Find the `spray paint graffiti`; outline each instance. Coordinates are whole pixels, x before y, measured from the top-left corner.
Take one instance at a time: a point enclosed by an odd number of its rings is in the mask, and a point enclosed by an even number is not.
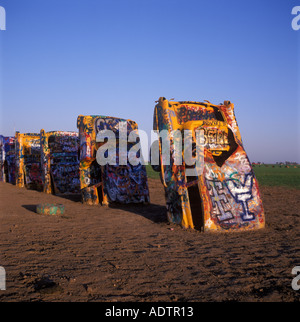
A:
[[[212,204],[213,211],[212,213],[216,215],[218,221],[221,222],[227,221],[234,218],[233,214],[231,212],[228,208],[229,202],[226,196],[223,185],[221,181],[213,181],[207,180],[208,189],[210,193]]]
[[[42,129],[40,132],[41,146],[41,161],[42,171],[43,191],[47,193],[52,193],[57,195],[72,194],[80,194],[79,166],[79,161],[78,157],[79,151],[79,136],[77,132],[72,132],[56,131],[46,132]]]
[[[16,142],[16,155],[15,159],[16,173],[16,185],[19,187],[25,187],[29,189],[33,189],[41,191],[43,187],[42,182],[41,164],[40,160],[41,156],[40,149],[40,135],[37,133],[22,133],[16,132],[15,140]]]
[[[132,131],[137,130],[137,124],[133,121],[110,117],[93,115],[91,116],[85,116],[79,115],[77,121],[77,126],[79,130],[80,144],[80,179],[82,198],[82,202],[90,204],[98,204],[107,205],[112,202],[125,203],[144,203],[149,202],[149,195],[146,170],[145,166],[140,164],[132,166],[129,162],[125,165],[120,165],[119,160],[119,145],[116,146],[116,164],[112,165],[108,164],[101,166],[97,163],[96,158],[97,151],[102,144],[96,141],[97,132],[104,130],[109,130],[114,133],[118,142],[120,129],[118,125],[126,123],[127,127],[127,136]],[[127,149],[127,153],[133,145],[128,142]]]
[[[0,135],[0,181],[8,182],[14,184],[15,184],[15,138],[13,137],[7,137]]]
[[[184,104],[184,102],[181,103],[175,111],[178,121],[179,124],[183,124],[189,121],[204,120],[209,120],[214,119],[214,109],[212,108],[208,108],[205,106],[200,106],[197,104],[190,103],[186,102],[189,104]]]
[[[233,180],[228,180],[226,181],[227,185],[227,187],[233,197],[237,203],[241,203],[243,210],[241,214],[241,217],[243,221],[252,220],[255,218],[255,214],[250,212],[249,210],[248,201],[249,201],[253,198],[252,194],[253,178],[253,174],[246,174],[244,179],[244,183],[243,183],[239,181],[237,182]]]
[[[183,164],[177,165],[174,161],[175,142],[171,134],[169,137],[170,141],[170,159],[169,164],[166,163],[162,154],[163,138],[159,140],[160,167],[161,179],[165,189],[166,201],[169,221],[179,224],[187,228],[193,228],[206,231],[221,231],[246,230],[263,228],[265,224],[264,212],[256,179],[253,170],[243,146],[241,137],[234,113],[234,106],[231,102],[227,101],[219,105],[214,105],[208,102],[177,102],[169,101],[162,97],[155,107],[153,129],[159,132],[164,130],[173,131],[189,129],[193,133],[197,130],[202,130],[204,134],[203,153],[204,166],[202,172],[195,172],[195,176],[187,176],[188,167],[183,158]],[[193,149],[193,155],[197,158],[201,157]]]

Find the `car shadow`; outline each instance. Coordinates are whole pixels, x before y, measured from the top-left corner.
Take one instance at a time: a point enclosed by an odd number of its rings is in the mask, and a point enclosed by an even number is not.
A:
[[[161,205],[149,203],[147,204],[125,204],[113,203],[109,205],[109,208],[113,209],[117,209],[136,214],[144,217],[150,220],[155,223],[164,223],[168,222],[167,217],[167,212],[166,207]]]
[[[75,202],[80,202],[82,201],[81,194],[74,194],[70,195],[54,195],[54,196],[65,199]]]
[[[35,213],[36,213],[36,209],[37,205],[22,205],[22,207],[29,211],[31,211]]]
[[[121,204],[115,203],[109,205],[109,208],[114,209],[116,209],[128,212],[145,217],[146,219],[150,220],[155,223],[166,223],[168,222],[167,218],[167,214],[166,207],[161,205],[153,204]],[[23,208],[31,212],[37,213],[36,210],[37,205],[35,204],[30,204],[26,205],[22,205]]]

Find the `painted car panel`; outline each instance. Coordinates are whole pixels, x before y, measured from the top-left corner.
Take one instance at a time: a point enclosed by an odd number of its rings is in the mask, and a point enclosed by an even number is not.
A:
[[[189,101],[179,102],[169,101],[161,97],[155,107],[153,129],[157,131],[167,130],[170,134],[170,161],[168,165],[162,154],[162,147],[164,143],[164,138],[159,139],[160,165],[161,179],[165,189],[168,218],[169,221],[179,224],[187,228],[193,228],[205,231],[225,231],[259,229],[264,227],[265,223],[264,212],[259,192],[258,183],[247,155],[244,149],[239,129],[234,113],[234,106],[231,102],[227,101],[219,105],[214,105],[208,102],[195,102]],[[204,135],[203,162],[203,169],[194,176],[186,176],[186,172],[189,167],[184,162],[180,165],[176,165],[174,161],[174,154],[176,141],[172,131],[183,131],[187,129],[192,130],[194,143],[196,130],[203,131]]]
[[[89,115],[87,116],[79,115],[77,121],[77,126],[79,130],[80,144],[80,178],[82,197],[83,202],[89,204],[98,204],[107,205],[114,202],[126,204],[127,203],[145,203],[149,202],[149,194],[146,170],[145,166],[141,164],[135,165],[128,163],[125,165],[120,165],[119,159],[120,157],[118,146],[116,152],[116,165],[112,165],[108,164],[101,166],[97,162],[96,157],[97,151],[101,145],[96,142],[97,133],[102,130],[109,130],[113,132],[118,140],[119,136],[119,124],[125,122],[127,126],[127,138],[131,131],[137,131],[139,126],[133,121],[113,117],[97,115]],[[128,143],[127,155],[131,147]]]
[[[42,172],[43,192],[50,193],[57,195],[61,195],[80,194],[79,165],[79,136],[77,132],[71,131],[54,131],[46,132],[42,129],[40,132],[41,146],[41,160]]]
[[[7,137],[0,135],[0,181],[8,182],[14,184],[15,184],[15,138],[13,137]]]
[[[16,139],[16,157],[15,161],[16,169],[16,185],[19,187],[25,187],[29,189],[32,189],[41,191],[43,187],[42,183],[41,168],[41,164],[40,160],[41,156],[40,151],[40,135],[37,133],[24,133],[16,132],[15,141]]]

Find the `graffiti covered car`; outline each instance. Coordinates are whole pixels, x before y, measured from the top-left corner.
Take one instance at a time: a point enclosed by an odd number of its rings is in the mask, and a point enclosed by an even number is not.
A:
[[[25,187],[31,189],[42,191],[43,188],[41,172],[41,158],[40,133],[24,133],[16,132],[15,140],[16,142],[15,165],[16,165],[16,185],[19,187]]]
[[[43,128],[40,132],[41,146],[41,162],[42,172],[43,192],[50,193],[57,195],[63,195],[80,194],[79,165],[79,136],[77,132],[71,131],[54,131],[46,132]]]
[[[138,126],[134,121],[111,117],[96,115],[87,116],[79,115],[77,121],[77,126],[79,130],[80,144],[80,178],[82,197],[83,202],[89,204],[98,204],[107,205],[113,202],[121,203],[125,204],[130,203],[145,203],[149,202],[149,195],[146,168],[141,163],[134,165],[128,162],[124,166],[119,162],[121,155],[119,152],[119,130],[122,123],[126,128],[125,130],[126,140],[130,132],[138,130]],[[110,131],[115,135],[116,141],[116,164],[111,164],[99,165],[96,158],[97,152],[103,143],[96,142],[97,133],[104,130]],[[125,153],[126,157],[133,144],[128,142]]]
[[[15,138],[13,137],[7,137],[0,135],[0,181],[2,181],[10,183],[15,184]]]
[[[188,228],[192,228],[204,231],[225,231],[259,229],[264,227],[265,223],[264,212],[257,182],[250,162],[244,149],[239,129],[234,112],[234,106],[231,102],[227,101],[219,105],[214,105],[208,102],[198,102],[188,101],[174,102],[161,97],[155,107],[153,129],[159,132],[164,130],[171,134],[166,138],[158,139],[159,153],[159,169],[166,196],[168,220]],[[192,134],[192,154],[195,159],[202,157],[201,167],[196,169],[197,165],[186,164],[184,158],[182,163],[177,165],[174,159],[176,144],[176,139],[173,134],[177,130],[184,136],[184,132],[189,129]],[[196,150],[197,130],[203,134],[202,147],[198,155]],[[163,146],[168,142],[170,149],[170,157],[168,163],[162,152]],[[187,175],[187,171],[193,171],[191,175]]]

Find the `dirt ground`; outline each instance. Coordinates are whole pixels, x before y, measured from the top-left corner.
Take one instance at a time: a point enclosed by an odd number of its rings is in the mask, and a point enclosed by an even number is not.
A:
[[[159,180],[149,179],[151,204],[147,206],[140,205],[117,207],[86,206],[77,201],[19,188],[7,183],[0,183],[1,198],[0,229],[0,265],[6,269],[6,291],[0,291],[0,302],[25,301],[59,301],[144,302],[179,301],[183,302],[202,301],[265,301],[300,301],[300,291],[293,290],[291,283],[296,276],[292,274],[293,267],[300,266],[300,213],[299,208],[300,190],[290,190],[278,187],[260,187],[266,214],[266,228],[259,231],[236,233],[204,233],[185,229],[167,222],[166,218],[163,188]],[[36,205],[44,202],[65,204],[66,213],[59,216],[38,215],[35,211]]]

